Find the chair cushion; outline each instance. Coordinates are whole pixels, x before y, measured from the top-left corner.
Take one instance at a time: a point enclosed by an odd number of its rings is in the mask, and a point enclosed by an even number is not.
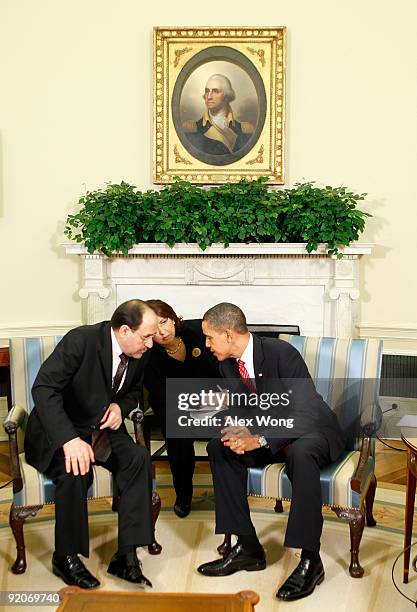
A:
[[[50,503],[54,503],[55,486],[51,480],[31,466],[26,461],[24,453],[19,454],[20,469],[23,481],[23,489],[13,495],[13,504],[16,506],[24,506],[41,505]],[[100,466],[93,465],[93,482],[88,491],[88,498],[96,498],[111,497],[113,494],[113,480],[111,472]]]
[[[23,452],[19,456],[20,467],[23,483],[23,489],[13,495],[13,504],[16,506],[27,506],[42,505],[50,503],[54,503],[55,487],[52,481],[27,463]],[[93,481],[91,486],[89,487],[87,495],[88,499],[95,499],[99,498],[112,497],[114,484],[112,474],[106,469],[100,466],[93,465]],[[153,489],[154,491],[157,483],[153,482]]]
[[[351,489],[351,483],[360,455],[359,451],[346,451],[338,461],[330,464],[321,470],[321,475],[320,479],[323,505],[336,506],[343,508],[360,508],[370,483],[374,470],[374,457],[369,457],[363,480],[363,486],[360,494]],[[248,473],[248,494],[279,499],[290,500],[292,495],[292,487],[285,470],[285,463],[275,463],[262,468],[249,468]]]

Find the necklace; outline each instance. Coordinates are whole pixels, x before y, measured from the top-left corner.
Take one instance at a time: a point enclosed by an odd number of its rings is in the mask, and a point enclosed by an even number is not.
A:
[[[172,350],[167,349],[169,348],[165,348],[166,352],[170,355],[172,355],[178,352],[182,344],[182,338],[180,337],[179,336],[177,346]]]

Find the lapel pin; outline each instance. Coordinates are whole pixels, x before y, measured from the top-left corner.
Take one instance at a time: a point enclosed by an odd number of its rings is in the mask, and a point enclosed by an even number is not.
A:
[[[201,354],[201,349],[197,347],[196,347],[192,349],[192,353],[193,357],[199,357]]]

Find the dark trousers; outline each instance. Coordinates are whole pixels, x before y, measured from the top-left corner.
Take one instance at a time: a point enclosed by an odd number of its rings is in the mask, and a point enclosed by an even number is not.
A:
[[[172,475],[176,496],[179,502],[185,504],[190,504],[192,499],[193,491],[193,486],[192,482],[195,466],[194,440],[185,438],[181,439],[173,438],[166,438],[166,447]]]
[[[322,515],[322,503],[320,481],[320,469],[330,462],[328,442],[324,436],[318,435],[314,437],[302,437],[293,441],[286,455],[279,453],[273,455],[269,449],[258,449],[239,456],[223,445],[219,439],[211,440],[207,448],[212,471],[215,497],[216,525],[216,533],[229,533],[237,535],[253,535],[256,531],[251,521],[247,495],[247,467],[262,467],[269,464],[285,461],[287,473],[292,485],[292,497],[285,539],[285,546],[319,552],[323,520]]]
[[[112,453],[107,462],[100,464],[113,473],[120,500],[118,511],[118,548],[126,546],[141,546],[150,544],[153,540],[152,511],[152,480],[150,456],[146,448],[135,444],[131,438],[124,430],[109,431]],[[92,469],[84,476],[65,473],[65,461],[61,448],[55,455],[46,473],[55,483],[55,550],[58,555],[79,554],[88,557],[89,548],[87,501],[87,491],[93,480]]]

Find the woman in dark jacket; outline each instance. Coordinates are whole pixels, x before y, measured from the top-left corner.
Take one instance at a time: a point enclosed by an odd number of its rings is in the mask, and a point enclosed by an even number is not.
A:
[[[193,490],[192,480],[195,466],[194,439],[184,438],[171,438],[166,436],[166,378],[219,378],[218,363],[205,346],[205,337],[202,332],[200,319],[183,321],[177,315],[170,305],[160,300],[148,300],[147,304],[153,309],[158,318],[158,332],[154,339],[154,345],[150,353],[150,358],[145,370],[145,386],[149,394],[149,403],[159,420],[166,443],[167,452],[172,474],[176,497],[174,508],[175,513],[183,519],[190,513]]]

